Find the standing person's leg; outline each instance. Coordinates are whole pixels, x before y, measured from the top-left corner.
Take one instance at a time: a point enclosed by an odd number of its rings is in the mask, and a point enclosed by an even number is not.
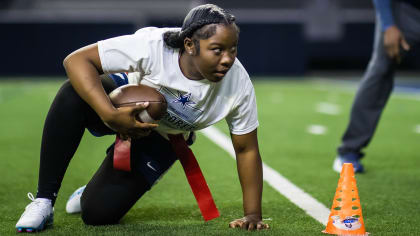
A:
[[[373,135],[378,123],[382,111],[385,106],[393,87],[393,77],[395,64],[386,54],[383,44],[383,35],[378,22],[376,26],[374,50],[372,58],[367,71],[362,81],[358,91],[352,108],[350,121],[346,131],[343,136],[342,140],[342,144],[338,149],[339,156],[335,161],[333,166],[334,170],[339,171],[343,162],[351,162],[357,167],[355,171],[362,172],[364,167],[360,165],[359,159],[362,157],[361,149],[368,145]],[[416,46],[420,43],[420,10],[404,2],[393,2],[393,12],[396,24],[403,34],[406,40],[412,48]],[[403,56],[408,52],[400,49]]]
[[[114,132],[106,127],[96,113],[80,97],[74,90],[69,81],[66,81],[58,92],[49,110],[44,126],[42,139],[37,199],[33,198],[32,194],[28,195],[32,201],[26,208],[16,225],[17,231],[27,231],[42,230],[47,224],[52,224],[53,218],[53,207],[63,178],[70,161],[74,154],[80,142],[86,127],[91,129],[98,133],[105,134],[110,134]],[[105,89],[108,92],[112,91],[116,86],[109,77],[104,76],[102,81]]]
[[[363,167],[358,160],[363,156],[360,150],[368,145],[373,135],[379,121],[380,116],[392,91],[394,83],[394,74],[395,64],[387,55],[383,45],[383,34],[380,26],[379,19],[377,19],[375,34],[375,39],[373,53],[367,69],[355,97],[351,111],[350,118],[347,128],[342,138],[342,143],[338,150],[338,156],[334,162],[333,169],[339,173],[343,162],[349,162],[353,163],[356,172],[363,172]]]
[[[107,151],[107,156],[101,166],[87,185],[81,197],[82,220],[87,224],[94,225],[116,224],[129,210],[173,164],[177,159],[173,150],[169,142],[158,134],[153,131],[149,136],[140,139],[132,140],[131,157],[132,172],[129,172],[117,170],[113,168],[113,146]]]

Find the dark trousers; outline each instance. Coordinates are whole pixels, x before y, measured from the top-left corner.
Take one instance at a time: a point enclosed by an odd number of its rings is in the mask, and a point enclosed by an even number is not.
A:
[[[395,62],[387,56],[383,43],[383,33],[380,24],[380,20],[377,16],[373,53],[367,69],[361,81],[352,106],[349,123],[345,132],[342,138],[342,142],[338,149],[338,153],[341,155],[348,153],[355,153],[362,156],[361,150],[368,145],[372,138],[379,122],[380,117],[390,96],[394,86],[394,74],[396,66]],[[408,4],[400,2],[394,2],[393,8],[395,21],[399,28],[403,33],[411,47],[419,44],[420,38],[420,10]]]
[[[117,223],[144,193],[149,190],[156,180],[162,176],[177,159],[169,142],[153,131],[149,136],[139,139],[132,139],[131,157],[132,172],[126,172],[113,169],[113,145],[108,149],[106,158],[87,186],[82,196],[81,202],[82,208],[82,218],[86,224],[108,224]],[[54,203],[66,170],[72,157],[77,149],[86,128],[96,136],[116,133],[108,128],[94,111],[75,91],[67,80],[57,94],[50,108],[44,126],[41,149],[39,177],[37,197],[48,198]],[[108,76],[102,76],[102,83],[105,90],[108,94],[117,87],[114,81]]]

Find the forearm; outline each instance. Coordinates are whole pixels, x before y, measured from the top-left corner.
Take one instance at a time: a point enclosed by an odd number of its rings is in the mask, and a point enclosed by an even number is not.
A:
[[[253,151],[249,151],[249,152],[237,154],[237,164],[238,172],[243,194],[243,201],[244,215],[255,215],[261,217],[262,215],[261,204],[263,184],[263,179],[262,162],[259,153]]]
[[[88,46],[72,53],[65,59],[63,64],[66,70],[67,75],[72,85],[76,91],[97,113],[103,120],[107,120],[115,109],[103,88],[99,76],[102,72],[101,68],[98,68],[98,62],[93,61],[86,56],[86,54],[95,54],[97,50],[96,48],[89,48],[95,46]],[[93,55],[93,57],[100,57],[97,55]],[[80,53],[80,51],[84,51],[84,53]]]
[[[395,24],[392,12],[391,1],[392,0],[373,0],[374,5],[377,13],[379,16],[382,29],[382,31],[385,31],[386,30],[391,26]]]

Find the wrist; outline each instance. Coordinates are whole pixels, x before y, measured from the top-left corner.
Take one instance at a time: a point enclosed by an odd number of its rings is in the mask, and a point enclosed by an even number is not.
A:
[[[260,220],[262,218],[262,214],[260,213],[245,213],[244,216],[245,217],[259,218]]]
[[[100,117],[103,122],[107,123],[112,122],[115,118],[117,113],[117,109],[115,108],[109,108],[101,111],[97,112],[98,116]]]
[[[257,214],[254,213],[250,214],[245,214],[243,218],[249,220],[256,221],[260,221],[262,220],[262,216],[261,214]]]

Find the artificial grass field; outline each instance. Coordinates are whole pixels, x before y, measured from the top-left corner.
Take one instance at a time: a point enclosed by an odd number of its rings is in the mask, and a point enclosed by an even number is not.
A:
[[[87,132],[67,171],[55,207],[54,225],[41,233],[47,235],[245,235],[249,234],[268,235],[320,235],[325,226],[312,218],[265,183],[263,197],[263,217],[272,228],[266,231],[250,232],[228,228],[228,222],[242,216],[242,199],[235,161],[223,150],[199,132],[196,143],[192,146],[222,216],[205,224],[179,162],[134,206],[118,225],[95,227],[84,225],[79,214],[69,215],[65,213],[65,202],[75,189],[87,183],[104,158],[106,147],[113,141],[113,137],[95,138]],[[295,80],[255,80],[260,126],[258,130],[260,149],[263,161],[327,207],[331,207],[339,175],[331,170],[332,165],[340,139],[348,119],[349,110],[355,91],[353,86],[338,84],[330,81],[299,78]],[[408,94],[394,93],[388,104],[374,138],[366,152],[366,158],[362,161],[367,172],[356,176],[366,230],[374,235],[420,235],[420,131],[414,132],[415,127],[420,125],[420,94]],[[15,225],[30,200],[26,197],[27,192],[36,193],[39,162],[39,153],[43,123],[50,104],[63,80],[32,80],[0,80],[0,149],[0,235],[16,235]],[[336,104],[341,112],[337,115],[329,115],[315,111],[318,103]],[[306,131],[308,126],[313,124],[322,125],[328,129],[324,135],[312,135]],[[226,125],[222,122],[218,127],[227,133]]]

